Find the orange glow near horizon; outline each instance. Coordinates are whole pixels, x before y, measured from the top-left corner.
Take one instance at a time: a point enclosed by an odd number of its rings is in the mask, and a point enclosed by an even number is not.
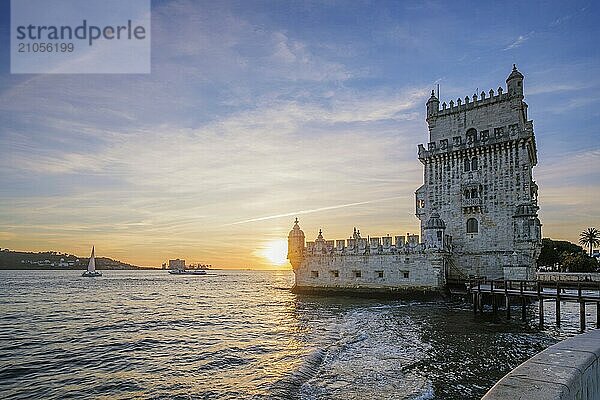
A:
[[[271,264],[275,266],[284,266],[287,262],[287,241],[282,239],[274,240],[267,242],[262,250],[260,250],[260,256],[264,258]]]

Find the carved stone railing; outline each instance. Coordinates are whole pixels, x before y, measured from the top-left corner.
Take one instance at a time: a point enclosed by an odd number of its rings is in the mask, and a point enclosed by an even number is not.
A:
[[[463,199],[462,202],[462,206],[465,207],[470,207],[481,206],[482,202],[481,203],[481,198],[472,198],[468,199]]]

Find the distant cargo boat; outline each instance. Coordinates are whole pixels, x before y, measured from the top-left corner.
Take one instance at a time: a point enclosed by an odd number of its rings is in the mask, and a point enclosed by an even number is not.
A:
[[[193,270],[178,269],[169,270],[170,275],[171,274],[178,275],[206,275],[207,271],[203,269]]]
[[[87,270],[83,272],[82,277],[98,277],[103,275],[100,271],[96,271],[95,266],[95,251],[94,246],[93,246]]]

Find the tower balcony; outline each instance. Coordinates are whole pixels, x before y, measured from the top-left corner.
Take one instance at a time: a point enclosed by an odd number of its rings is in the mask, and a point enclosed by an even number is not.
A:
[[[462,206],[465,207],[480,207],[482,203],[481,198],[471,198],[465,199],[467,198],[463,198],[462,201]]]

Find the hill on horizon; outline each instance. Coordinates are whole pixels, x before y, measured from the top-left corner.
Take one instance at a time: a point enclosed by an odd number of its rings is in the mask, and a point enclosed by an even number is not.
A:
[[[0,250],[0,269],[47,269],[51,270],[72,269],[86,269],[89,261],[89,257],[79,257],[75,255],[55,251],[37,252],[14,251],[5,248]],[[96,257],[96,268],[100,270],[123,270],[148,269],[152,267],[142,267],[126,263],[106,257]]]

